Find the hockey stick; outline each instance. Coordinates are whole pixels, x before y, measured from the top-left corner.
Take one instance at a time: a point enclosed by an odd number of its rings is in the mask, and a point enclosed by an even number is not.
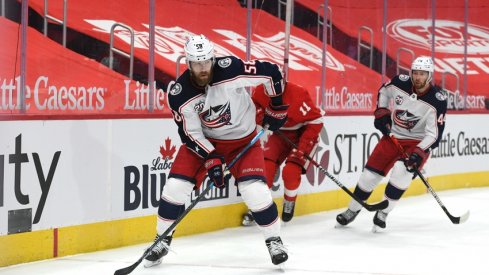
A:
[[[369,211],[375,211],[384,209],[388,207],[388,201],[384,200],[378,203],[374,204],[368,204],[361,200],[332,175],[325,169],[307,154],[303,154],[308,160],[322,172],[330,179],[335,183],[344,191],[351,197]],[[291,141],[287,136],[280,131],[276,131],[280,136],[292,146],[296,149],[299,150],[298,146]]]
[[[154,247],[174,229],[180,222],[195,206],[207,193],[213,186],[212,181],[202,192],[185,210],[171,225],[165,232],[158,237],[150,247],[146,249],[142,256],[133,264],[129,266],[115,271],[114,275],[126,275],[130,273],[138,266]],[[227,166],[225,170],[229,170],[260,138],[265,132],[267,127],[260,130],[256,135],[242,150]]]
[[[464,214],[462,216],[458,217],[451,215],[436,193],[422,174],[417,167],[414,167],[414,171],[415,175],[419,176],[419,177],[432,195],[436,200],[445,213],[449,218],[453,224],[459,224],[465,222],[468,218],[470,214],[469,210]],[[399,141],[392,134],[388,136],[390,137],[390,139],[398,148],[401,153],[402,157],[407,159],[408,157]]]

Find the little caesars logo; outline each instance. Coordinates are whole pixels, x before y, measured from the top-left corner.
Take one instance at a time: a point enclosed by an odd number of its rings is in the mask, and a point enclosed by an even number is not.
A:
[[[464,54],[464,46],[467,45],[468,54],[489,54],[489,28],[471,24],[468,25],[467,36],[465,40],[464,35],[464,22],[444,20],[436,20],[435,43],[436,51],[441,52],[455,54]],[[432,25],[432,20],[420,19],[402,19],[391,22],[387,27],[387,31],[390,36],[400,42],[416,47],[431,50],[432,34],[433,30]]]

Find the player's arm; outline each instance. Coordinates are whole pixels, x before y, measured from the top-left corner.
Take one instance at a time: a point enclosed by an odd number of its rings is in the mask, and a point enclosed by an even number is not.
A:
[[[422,150],[427,151],[434,145],[438,137],[438,125],[437,121],[436,110],[432,109],[431,108],[427,115],[425,129],[425,137],[418,143],[417,147],[421,148]]]
[[[301,129],[302,133],[299,142],[299,149],[303,149],[305,153],[309,153],[311,148],[310,144],[317,143],[318,138],[324,122],[323,120],[324,112],[314,104],[308,91],[302,87],[289,82],[286,87],[287,91],[294,95],[290,98],[297,101],[298,104],[293,105],[298,106],[298,110],[289,111],[290,116],[295,116],[294,120],[303,124]]]
[[[183,96],[176,95],[172,96],[172,92],[170,91],[168,98],[169,105],[175,122],[178,126],[178,130],[182,143],[186,145],[190,150],[196,153],[203,158],[206,158],[215,149],[208,139],[204,136],[199,115],[197,111],[192,107],[200,100],[201,96],[197,96],[188,99]]]
[[[417,146],[424,149],[424,150],[433,149],[437,147],[442,137],[444,131],[447,106],[447,101],[440,101],[436,109],[431,110],[425,127],[426,136]]]
[[[265,95],[263,85],[258,85],[260,86],[255,87],[252,92],[252,100],[255,106],[256,110],[256,124],[258,125],[262,125],[265,111],[265,109],[268,105],[269,101],[268,97]]]
[[[392,124],[391,110],[389,109],[390,95],[390,81],[381,86],[378,92],[377,107],[373,114],[375,118],[374,123],[375,128],[381,131],[383,135],[389,135],[391,130]]]
[[[283,103],[282,95],[283,87],[283,80],[281,71],[277,65],[266,61],[253,60],[246,62],[240,60],[242,65],[242,78],[247,86],[254,86],[262,84],[266,95],[270,97],[270,103],[264,110],[263,125],[268,125],[270,131],[275,131],[281,128],[285,123],[287,119],[287,112],[288,106]]]
[[[382,108],[389,108],[389,106],[391,95],[391,89],[393,85],[390,81],[388,81],[381,86],[378,91],[377,105],[377,109]]]
[[[303,156],[306,154],[312,157],[316,150],[319,139],[319,135],[323,126],[323,111],[316,106],[313,102],[308,91],[302,87],[289,82],[286,86],[287,102],[288,103],[295,107],[289,111],[289,116],[295,121],[303,125],[299,130],[301,134],[297,145],[299,150],[293,149],[287,158],[287,162],[294,162],[303,168],[301,172],[305,173],[307,166],[307,158]]]
[[[273,98],[279,96],[281,101],[281,96],[283,89],[283,80],[282,73],[279,67],[275,64],[271,63],[267,61],[254,60],[248,61],[244,61],[240,60],[242,64],[242,75],[249,76],[244,79],[252,86],[256,86],[263,83],[266,93]],[[280,104],[283,102],[279,102]]]
[[[441,137],[441,133],[439,133],[440,129],[439,127],[445,127],[443,126],[439,126],[437,119],[437,110],[431,107],[427,114],[425,129],[425,137],[414,147],[412,151],[408,153],[408,158],[403,161],[408,171],[413,172],[416,167],[420,167],[425,160],[429,157],[430,151],[431,149],[436,147],[438,143],[439,137]],[[442,128],[440,132],[444,132]]]

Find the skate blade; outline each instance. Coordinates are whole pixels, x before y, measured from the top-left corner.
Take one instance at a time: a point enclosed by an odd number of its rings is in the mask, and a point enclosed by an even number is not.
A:
[[[375,224],[372,228],[371,232],[374,233],[378,233],[383,231],[385,229],[383,228],[382,228],[376,225]]]
[[[253,221],[243,220],[242,222],[242,226],[247,227],[252,226],[256,224],[255,221]]]
[[[281,226],[284,227],[288,226],[290,224],[290,220],[289,222],[286,222],[280,219],[281,223]]]
[[[276,265],[281,272],[285,272],[285,262],[282,263],[277,265]]]
[[[161,264],[162,260],[163,259],[160,259],[156,261],[152,261],[144,260],[144,266],[145,268],[149,268],[153,266]]]
[[[337,222],[334,227],[335,228],[343,228],[347,225],[343,225]]]

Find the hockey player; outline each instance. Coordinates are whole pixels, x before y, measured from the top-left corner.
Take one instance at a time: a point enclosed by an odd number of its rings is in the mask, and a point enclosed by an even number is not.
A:
[[[421,56],[414,60],[411,67],[410,76],[402,74],[394,77],[391,81],[382,85],[378,93],[377,108],[374,113],[374,126],[382,132],[383,136],[368,159],[364,170],[353,193],[362,200],[367,200],[371,194],[373,190],[388,172],[393,169],[383,196],[389,201],[389,205],[386,209],[377,211],[373,219],[374,226],[373,231],[386,228],[386,216],[394,207],[412,181],[414,168],[421,169],[429,156],[431,150],[437,147],[445,126],[445,115],[447,107],[446,95],[439,87],[431,85],[434,69],[434,65],[431,57]],[[347,209],[336,217],[339,226],[345,226],[353,221],[361,209],[361,205],[352,199]],[[402,160],[400,151],[390,139],[389,134],[398,139],[409,157]]]
[[[282,172],[282,179],[284,183],[284,195],[282,215],[282,220],[287,223],[293,218],[296,200],[301,180],[301,175],[306,172],[310,163],[304,156],[304,153],[312,157],[316,150],[320,132],[323,125],[323,111],[316,106],[313,102],[308,91],[304,88],[291,82],[286,83],[283,95],[283,100],[285,104],[289,105],[287,122],[279,130],[298,146],[299,150],[295,149],[279,135],[275,133],[269,136],[264,148],[265,154],[265,163],[267,184],[271,189],[276,174],[282,163],[286,162]],[[257,122],[259,123],[263,118],[264,111],[270,101],[263,86],[259,86],[255,90],[252,96],[254,102],[257,107]],[[246,226],[254,224],[252,215],[249,212],[244,215],[242,224]]]
[[[259,61],[244,62],[236,57],[215,57],[213,44],[203,35],[190,36],[184,47],[185,55],[188,68],[171,87],[168,94],[168,100],[182,143],[174,160],[160,199],[157,221],[157,237],[170,227],[185,209],[185,203],[191,195],[192,190],[199,188],[206,173],[216,188],[224,188],[226,184],[225,175],[225,164],[230,162],[250,141],[256,134],[255,107],[245,87],[263,84],[272,100],[265,110],[264,123],[272,132],[278,129],[285,123],[287,116],[287,106],[282,103],[282,75],[278,66],[269,62]],[[259,144],[255,144],[236,163],[230,170],[244,201],[251,210],[264,236],[273,264],[281,264],[289,258],[280,237],[280,225],[277,208],[265,182],[263,150]],[[169,235],[156,245],[144,260],[147,267],[161,263],[162,259],[168,252],[173,235]]]

